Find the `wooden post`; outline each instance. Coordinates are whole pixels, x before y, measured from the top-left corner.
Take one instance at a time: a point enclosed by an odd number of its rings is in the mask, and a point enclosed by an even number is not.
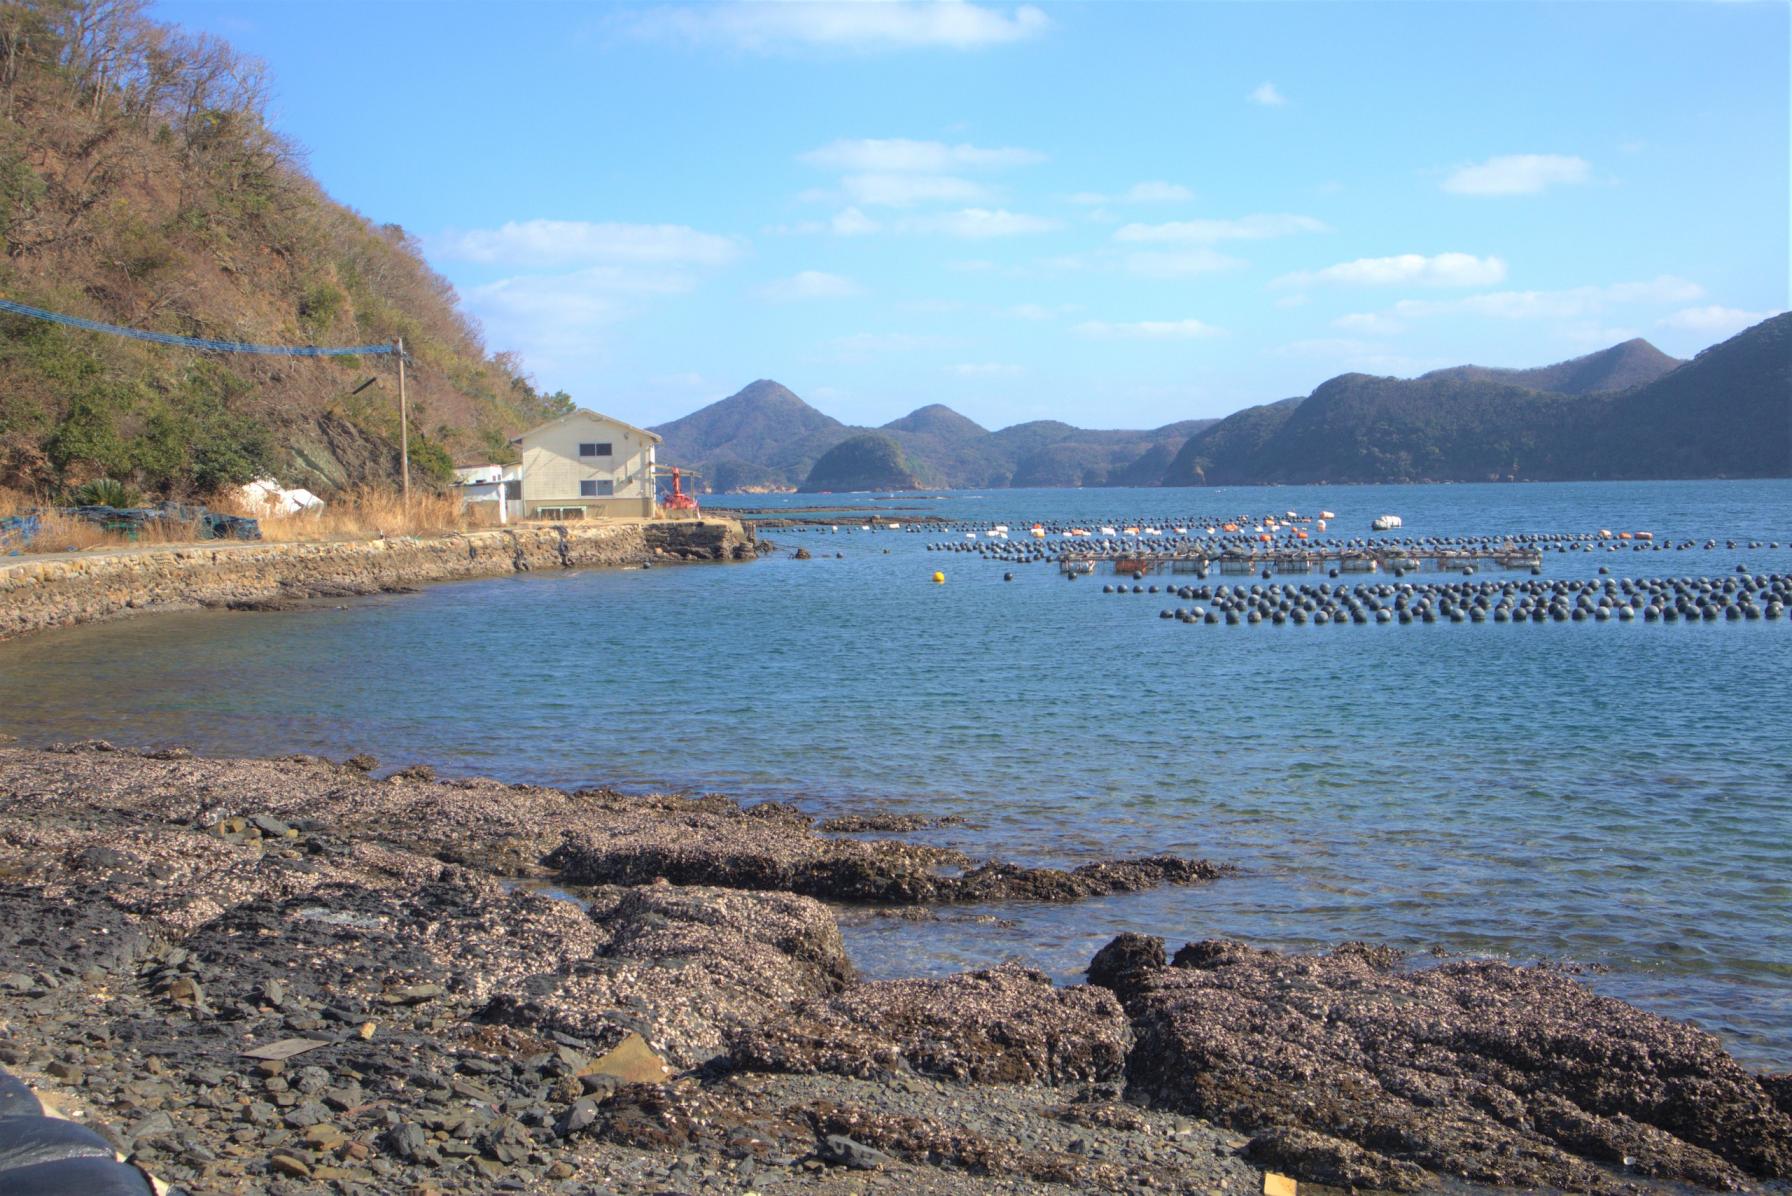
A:
[[[402,338],[398,338],[395,342],[398,360],[398,383],[401,413],[401,460],[403,508],[407,518],[410,512],[410,483],[408,441],[408,409],[405,378],[405,357]]]

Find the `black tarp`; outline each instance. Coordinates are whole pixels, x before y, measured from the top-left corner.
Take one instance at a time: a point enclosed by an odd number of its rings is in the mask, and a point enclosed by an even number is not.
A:
[[[0,1192],[8,1196],[152,1196],[152,1188],[143,1173],[131,1165],[117,1161],[110,1143],[81,1123],[47,1116],[35,1094],[15,1077],[0,1068]]]

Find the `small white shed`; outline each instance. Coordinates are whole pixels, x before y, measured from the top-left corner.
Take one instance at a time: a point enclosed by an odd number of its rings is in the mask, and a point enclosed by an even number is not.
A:
[[[484,521],[504,525],[522,517],[521,487],[522,465],[483,464],[455,468],[455,492],[459,495],[463,506]]]

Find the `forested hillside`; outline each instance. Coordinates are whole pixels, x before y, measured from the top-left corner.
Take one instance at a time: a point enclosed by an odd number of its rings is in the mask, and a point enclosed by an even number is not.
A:
[[[47,0],[0,6],[0,297],[90,319],[180,335],[256,343],[354,345],[404,340],[408,352],[412,466],[423,479],[446,477],[452,454],[503,455],[510,435],[569,405],[566,395],[539,395],[512,356],[489,354],[446,281],[427,268],[411,235],[395,224],[377,225],[328,199],[264,116],[269,83],[261,67],[210,36],[192,36],[149,19],[138,0]],[[391,358],[285,358],[201,353],[0,315],[0,486],[48,495],[97,477],[113,477],[164,495],[201,492],[271,469],[287,482],[330,489],[395,479],[398,460],[397,400]]]
[[[847,438],[829,450],[818,460],[801,487],[803,491],[908,490],[917,488],[918,484],[901,447],[891,435],[880,432],[865,432]]]
[[[1792,476],[1792,314],[1781,314],[1664,371],[1663,364],[1674,362],[1643,341],[1631,341],[1594,355],[1525,372],[1461,367],[1407,379],[1347,374],[1326,382],[1307,397],[1247,409],[1190,438],[1161,478],[1164,485],[1281,483],[1689,478]],[[1621,389],[1610,387],[1640,375],[1653,380]]]

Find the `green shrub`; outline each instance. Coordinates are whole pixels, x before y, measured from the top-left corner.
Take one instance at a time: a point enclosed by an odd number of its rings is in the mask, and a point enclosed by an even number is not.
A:
[[[420,433],[412,433],[409,444],[409,455],[414,477],[443,486],[454,479],[454,470],[452,457],[445,447],[438,442],[429,439]]]
[[[318,333],[326,330],[331,326],[342,309],[345,297],[342,291],[328,282],[318,282],[307,288],[299,299],[298,312],[301,323],[309,332]]]
[[[71,492],[68,499],[73,506],[105,506],[117,508],[136,507],[142,498],[137,491],[124,482],[109,477],[90,481]]]

